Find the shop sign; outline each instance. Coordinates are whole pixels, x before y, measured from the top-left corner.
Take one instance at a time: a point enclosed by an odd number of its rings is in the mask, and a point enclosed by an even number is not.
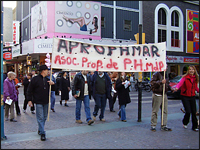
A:
[[[15,44],[19,44],[19,21],[13,21],[13,43]]]
[[[50,39],[34,39],[34,53],[52,53],[52,48],[53,42],[52,44],[53,40],[52,38]]]
[[[182,56],[167,56],[166,58],[166,62],[169,63],[183,63],[184,61],[184,57]]]
[[[195,57],[184,57],[184,63],[199,63],[199,58]]]
[[[20,45],[18,45],[13,47],[12,48],[12,57],[16,57],[21,55],[20,52]]]
[[[33,45],[34,47],[33,43],[33,40],[28,40],[30,41],[23,42],[22,45],[22,55],[27,55],[28,53],[31,54],[33,53],[33,48],[34,50]]]
[[[11,60],[12,58],[12,51],[11,47],[7,48],[4,48],[3,51],[3,60]]]

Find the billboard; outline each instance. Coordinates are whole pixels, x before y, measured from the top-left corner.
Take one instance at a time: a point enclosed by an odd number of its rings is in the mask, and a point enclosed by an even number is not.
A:
[[[83,35],[88,35],[101,37],[101,3],[97,2],[87,1],[55,1],[55,32],[60,33],[76,34]]]
[[[187,8],[186,13],[186,52],[189,53],[199,54],[199,11],[188,10]]]
[[[54,38],[53,40],[52,57],[52,68],[61,69],[83,70],[100,71],[107,71],[130,72],[143,72],[164,71],[166,68],[166,42],[151,44],[121,45],[102,45],[76,41],[77,40],[68,40],[64,39]]]
[[[45,34],[47,31],[47,1],[42,1],[36,5],[35,6],[31,8],[31,39],[43,34]]]

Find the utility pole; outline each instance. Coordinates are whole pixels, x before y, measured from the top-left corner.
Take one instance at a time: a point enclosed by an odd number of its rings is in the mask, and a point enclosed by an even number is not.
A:
[[[4,110],[3,95],[3,1],[1,1],[1,140],[4,140],[8,138],[4,135]]]

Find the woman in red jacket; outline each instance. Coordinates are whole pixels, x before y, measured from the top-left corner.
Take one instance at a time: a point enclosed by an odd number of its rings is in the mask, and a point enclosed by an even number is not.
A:
[[[196,114],[196,107],[195,92],[196,90],[199,94],[199,89],[197,85],[199,82],[199,76],[196,70],[195,66],[191,65],[192,66],[189,66],[187,73],[184,75],[183,76],[181,80],[176,86],[175,90],[173,91],[178,91],[176,90],[181,89],[182,102],[185,110],[185,114],[183,120],[182,119],[183,127],[186,129],[190,119],[190,114],[192,114],[192,130],[197,131],[198,131],[197,125],[198,126]]]

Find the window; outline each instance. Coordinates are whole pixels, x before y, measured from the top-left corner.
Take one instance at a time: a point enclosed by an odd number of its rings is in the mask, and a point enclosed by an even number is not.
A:
[[[166,30],[158,29],[158,42],[165,42],[166,40]]]
[[[180,47],[179,33],[180,32],[172,31],[171,32],[171,46],[174,47]]]
[[[175,11],[173,11],[171,17],[171,26],[179,27],[179,20],[178,13]]]
[[[131,23],[132,25],[131,20],[124,20],[124,30],[128,31],[132,31],[132,27],[131,29],[132,26]]]
[[[162,9],[159,9],[158,16],[158,24],[165,25],[166,25],[166,11],[165,13],[164,9],[160,8]]]
[[[105,28],[105,17],[101,17],[101,27],[104,28]]]

